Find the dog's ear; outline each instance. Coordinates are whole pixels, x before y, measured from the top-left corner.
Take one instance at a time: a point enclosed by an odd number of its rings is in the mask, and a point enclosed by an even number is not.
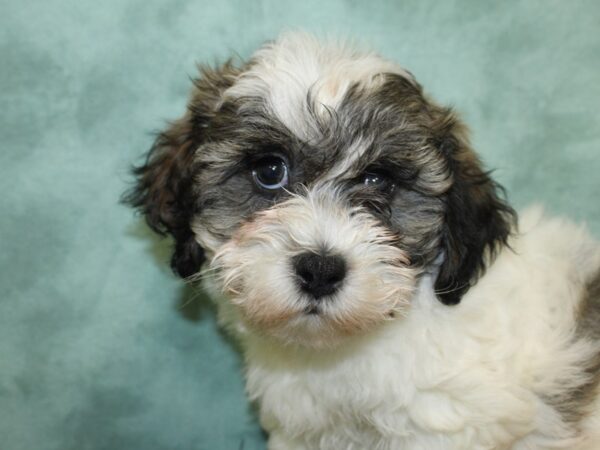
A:
[[[444,110],[444,116],[438,141],[439,149],[447,160],[453,182],[445,198],[445,221],[442,238],[443,258],[435,284],[435,290],[441,302],[448,305],[457,304],[485,269],[487,264],[495,255],[499,247],[506,244],[516,217],[515,212],[503,199],[504,189],[491,179],[489,172],[484,171],[480,161],[470,146],[466,129],[456,118],[450,110]]]
[[[171,266],[174,272],[185,278],[197,273],[205,259],[203,250],[196,240],[190,225],[193,217],[200,212],[196,206],[197,191],[193,181],[197,169],[193,160],[196,152],[206,138],[205,130],[221,99],[223,91],[232,84],[237,71],[229,61],[218,69],[201,68],[201,77],[194,80],[194,89],[185,116],[171,124],[167,130],[159,134],[154,144],[149,151],[143,164],[133,169],[136,180],[135,186],[123,195],[122,201],[134,207],[145,216],[146,221],[153,230],[162,235],[170,234],[174,239],[175,243]]]

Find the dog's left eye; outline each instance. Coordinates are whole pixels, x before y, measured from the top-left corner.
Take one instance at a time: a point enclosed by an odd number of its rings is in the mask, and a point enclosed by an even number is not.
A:
[[[260,187],[267,190],[276,190],[285,187],[289,183],[288,166],[284,160],[275,156],[269,156],[271,157],[264,158],[255,163],[252,170],[253,181]]]
[[[373,188],[383,192],[391,192],[395,185],[392,179],[387,175],[383,173],[379,172],[367,172],[362,175],[362,182],[365,186]]]

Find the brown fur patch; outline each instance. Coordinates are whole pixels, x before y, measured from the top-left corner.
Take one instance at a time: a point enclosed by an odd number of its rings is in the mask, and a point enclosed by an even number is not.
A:
[[[598,350],[594,358],[588,361],[584,369],[587,376],[586,382],[571,391],[565,398],[555,399],[551,402],[567,422],[577,423],[586,415],[589,407],[596,398],[600,384],[600,272],[599,270],[586,286],[578,313],[576,337],[592,340],[597,344]]]

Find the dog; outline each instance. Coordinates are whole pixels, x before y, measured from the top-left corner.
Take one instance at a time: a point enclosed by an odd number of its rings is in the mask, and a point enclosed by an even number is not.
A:
[[[471,148],[465,126],[451,109],[431,101],[410,72],[374,53],[338,41],[323,41],[302,32],[288,32],[259,49],[247,62],[200,68],[185,114],[158,137],[145,162],[134,169],[136,182],[124,199],[143,214],[152,229],[174,239],[173,270],[186,280],[199,280],[218,306],[219,322],[239,340],[245,354],[248,396],[258,404],[261,424],[269,434],[269,450],[333,449],[366,450],[600,449],[600,246],[583,228],[563,219],[546,217],[539,206],[517,215]]]

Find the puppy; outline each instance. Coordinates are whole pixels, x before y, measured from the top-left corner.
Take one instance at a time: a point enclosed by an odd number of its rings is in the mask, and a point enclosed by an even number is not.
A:
[[[536,207],[521,215],[518,228],[516,216],[470,146],[465,128],[451,110],[433,103],[408,71],[374,54],[299,33],[288,33],[257,51],[247,63],[200,70],[185,115],[159,136],[144,164],[136,169],[137,183],[124,199],[144,214],[151,229],[174,238],[173,270],[185,279],[200,279],[218,305],[220,321],[241,341],[246,357],[247,393],[259,405],[261,425],[270,433],[269,450],[341,449],[360,450],[600,449],[600,247],[583,229],[563,220],[547,218]]]

